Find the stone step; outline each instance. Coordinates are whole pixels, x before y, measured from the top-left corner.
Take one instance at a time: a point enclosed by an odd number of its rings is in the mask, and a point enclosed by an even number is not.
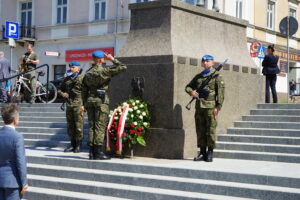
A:
[[[277,153],[273,153],[254,151],[245,151],[229,150],[215,149],[214,154],[215,157],[220,158],[233,159],[250,160],[269,161],[275,162],[294,163],[300,163],[300,156],[295,154]]]
[[[225,135],[218,135],[218,139],[219,141],[230,142],[235,142],[254,143],[271,144],[275,144],[294,145],[299,145],[300,147],[300,138],[298,137],[294,137],[274,136],[261,136],[253,135],[255,136],[249,135],[235,135],[237,134],[232,135],[228,134],[223,134]]]
[[[277,115],[250,115],[248,116],[243,116],[242,119],[244,121],[255,121],[272,122],[300,122],[300,116]]]
[[[222,195],[209,194],[194,192],[190,192],[179,190],[164,189],[160,188],[152,187],[146,187],[138,186],[123,184],[110,183],[106,182],[90,181],[74,179],[45,176],[33,175],[28,175],[30,185],[37,185],[40,187],[44,187],[57,190],[59,189],[64,191],[77,192],[79,191],[84,193],[100,195],[116,197],[134,199],[160,199],[169,200],[198,199],[202,200],[207,199],[225,199],[231,200],[236,199],[241,199],[229,196],[227,197]],[[291,189],[289,191],[284,193],[287,197],[285,198],[298,197],[298,194]],[[279,192],[274,191],[277,195],[274,194],[274,198],[275,196],[282,197]]]
[[[292,116],[296,115],[299,116],[300,114],[300,109],[255,109],[250,111],[250,115],[287,115]]]
[[[67,128],[67,122],[63,121],[65,122],[41,122],[25,121],[20,121],[19,126],[24,127],[30,127],[35,128],[33,127],[43,128],[41,127],[46,128]],[[85,130],[86,129],[88,128],[88,124],[86,122],[84,125]],[[2,122],[4,121],[0,122],[0,126],[4,126],[4,122]]]
[[[41,117],[39,116],[44,117],[65,117],[66,113],[65,115],[65,112],[46,112],[48,111],[40,112],[26,112],[22,111],[21,110],[20,115],[21,118],[26,117]]]
[[[300,131],[300,123],[294,122],[260,122],[246,121],[248,122],[242,121],[238,121],[234,122],[234,124],[235,127],[253,128],[264,128],[281,129],[299,129]]]
[[[16,130],[21,133],[52,133],[63,134],[67,134],[67,128],[55,128],[39,127],[31,127],[17,126]]]
[[[55,199],[64,200],[101,200],[128,200],[130,199],[120,198],[116,198],[109,196],[98,195],[90,194],[82,192],[76,192],[72,191],[72,192],[67,191],[63,191],[59,189],[58,190],[46,188],[36,187],[30,186],[28,190],[24,196],[23,199],[34,200],[51,200]]]
[[[165,176],[146,175],[139,173],[137,178],[137,173],[118,172],[88,169],[81,168],[77,169],[73,167],[52,167],[40,165],[33,166],[29,164],[29,173],[32,178],[29,182],[33,185],[48,186],[56,188],[56,185],[51,186],[51,180],[56,180],[56,177],[59,177],[58,183],[58,187],[69,189],[68,184],[72,184],[73,191],[79,186],[81,185],[77,183],[81,181],[83,186],[82,191],[90,191],[92,194],[94,190],[94,186],[103,187],[102,183],[105,183],[107,192],[112,189],[108,185],[116,186],[113,188],[129,188],[134,189],[142,187],[152,189],[157,188],[159,193],[162,190],[172,190],[174,195],[178,191],[191,193],[189,192],[197,193],[200,191],[207,194],[211,193],[219,195],[242,197],[248,197],[262,199],[267,196],[273,199],[281,199],[276,195],[283,196],[289,199],[299,196],[300,192],[295,189],[279,187],[258,185],[237,183],[231,182],[206,180],[204,179],[194,179]],[[111,194],[106,193],[103,195],[113,195],[113,190]],[[127,199],[132,197],[124,194]],[[52,173],[52,177],[48,175]],[[41,181],[42,177],[45,181]],[[295,194],[291,194],[294,190]],[[61,183],[65,186],[60,186]],[[91,183],[95,183],[92,186]]]
[[[294,172],[300,166],[297,164],[284,164],[279,163],[275,165],[273,162],[262,162],[252,161],[234,160],[220,159],[216,158],[213,163],[198,162],[194,162],[190,160],[170,160],[139,158],[119,160],[120,159],[114,159],[107,161],[93,161],[87,160],[89,154],[85,153],[73,154],[75,153],[63,153],[61,149],[54,149],[50,151],[44,151],[41,149],[36,150],[32,149],[27,149],[26,152],[29,166],[44,165],[38,168],[61,168],[63,172],[64,167],[72,167],[73,170],[79,170],[79,168],[86,173],[91,169],[95,174],[97,170],[111,171],[112,174],[124,172],[125,173],[134,173],[138,175],[134,178],[140,177],[139,175],[152,175],[170,177],[174,177],[194,179],[202,179],[240,183],[264,185],[285,187],[300,188],[300,175]],[[71,178],[80,176],[81,172],[75,173],[68,172],[69,175],[75,174]],[[83,177],[95,177],[95,175],[83,175]],[[284,171],[288,165],[290,171]],[[38,173],[39,169],[35,172]]]
[[[257,107],[259,109],[299,109],[300,111],[300,104],[258,104]]]
[[[296,154],[300,154],[300,146],[298,145],[285,145],[269,144],[251,143],[231,142],[218,141],[217,144],[217,149],[228,150],[247,151],[251,151],[268,152],[281,153]]]
[[[66,111],[62,111],[60,108],[60,106],[56,107],[21,107],[21,112],[63,112],[63,113]]]
[[[35,107],[44,107],[46,108],[51,107],[49,108],[54,107],[59,107],[63,104],[61,103],[52,103],[48,104],[44,103],[37,103],[33,104],[25,103],[21,103],[17,105],[22,108]],[[2,103],[0,103],[0,107],[1,107],[5,104]]]
[[[71,143],[67,140],[63,140],[61,141],[55,140],[50,140],[34,139],[24,139],[24,142],[25,146],[34,147],[39,147],[56,148],[65,148]],[[84,147],[85,149],[85,146]]]
[[[231,127],[233,128],[228,128],[227,131],[228,134],[249,135],[253,135],[270,136],[278,136],[295,137],[300,137],[300,130],[294,129],[277,129],[253,128],[243,128]]]

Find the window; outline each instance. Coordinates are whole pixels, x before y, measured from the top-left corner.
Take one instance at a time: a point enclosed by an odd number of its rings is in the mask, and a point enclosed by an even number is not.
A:
[[[104,20],[106,17],[105,18],[106,14],[106,0],[95,0],[95,20]]]
[[[275,3],[271,1],[268,1],[267,16],[267,28],[274,30],[275,14]]]
[[[291,16],[295,18],[296,18],[296,10],[291,8],[290,8],[289,12],[289,16]]]
[[[32,2],[24,2],[26,3],[21,3],[21,24],[22,26],[26,26],[30,27],[32,24]]]
[[[54,65],[54,80],[62,80],[66,71],[66,65]]]
[[[236,17],[242,19],[243,15],[242,13],[243,9],[242,10],[243,6],[243,0],[236,0]]]
[[[57,24],[65,24],[67,20],[67,2],[68,4],[67,0],[57,0]]]

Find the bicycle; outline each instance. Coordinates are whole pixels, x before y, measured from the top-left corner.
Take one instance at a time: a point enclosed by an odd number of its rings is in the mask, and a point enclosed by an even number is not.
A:
[[[36,96],[41,102],[46,103],[52,103],[56,100],[57,96],[57,89],[53,83],[49,82],[47,86],[47,84],[43,84],[39,81],[39,77],[45,75],[45,71],[37,71],[38,75],[37,74],[36,87]],[[25,96],[26,92],[25,89],[30,94],[32,93],[30,88],[26,82],[29,80],[22,75],[20,75],[16,80],[14,89],[12,90],[11,101],[14,103],[18,103],[22,102],[23,99],[28,101]],[[48,96],[47,93],[47,87],[48,89]],[[18,70],[14,71],[18,73]],[[23,94],[23,98],[22,97]]]

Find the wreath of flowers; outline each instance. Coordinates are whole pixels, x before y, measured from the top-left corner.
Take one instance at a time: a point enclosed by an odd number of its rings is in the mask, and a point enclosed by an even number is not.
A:
[[[122,131],[121,137],[122,143],[122,148],[130,148],[137,143],[143,146],[146,146],[146,143],[144,137],[150,127],[150,123],[151,119],[148,108],[148,103],[145,102],[138,98],[129,98],[125,103],[119,104],[117,108],[111,111],[109,116],[110,120],[110,124],[108,126],[107,132],[109,139],[110,145],[108,142],[108,146],[112,146],[112,148],[119,149],[118,135],[118,131]],[[125,123],[120,123],[125,115],[126,115]],[[117,154],[121,154],[123,152],[117,152]],[[123,125],[123,128],[119,127]],[[110,150],[110,148],[107,149]]]

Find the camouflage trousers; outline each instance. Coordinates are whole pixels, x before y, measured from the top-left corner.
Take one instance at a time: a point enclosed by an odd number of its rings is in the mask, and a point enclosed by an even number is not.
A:
[[[80,112],[80,107],[82,106],[77,106],[75,107],[67,107],[66,113],[67,123],[67,132],[70,139],[71,140],[83,141],[83,131],[84,117]]]
[[[216,144],[216,140],[217,138],[216,133],[217,121],[214,117],[213,110],[215,109],[210,109],[198,108],[200,109],[196,109],[195,115],[195,119],[197,138],[197,143],[198,147],[203,146],[213,148],[215,148]]]
[[[35,71],[34,71],[24,74],[24,77],[28,79],[29,80],[25,82],[28,84],[30,91],[31,89],[31,95],[28,90],[25,89],[25,94],[28,98],[29,96],[31,100],[35,100],[36,92],[36,82]]]
[[[109,110],[109,108],[107,104],[102,104],[99,106],[95,106],[97,105],[92,106],[92,105],[87,106],[87,110],[89,125],[89,146],[99,145],[103,145],[104,144],[105,132],[108,120]]]

